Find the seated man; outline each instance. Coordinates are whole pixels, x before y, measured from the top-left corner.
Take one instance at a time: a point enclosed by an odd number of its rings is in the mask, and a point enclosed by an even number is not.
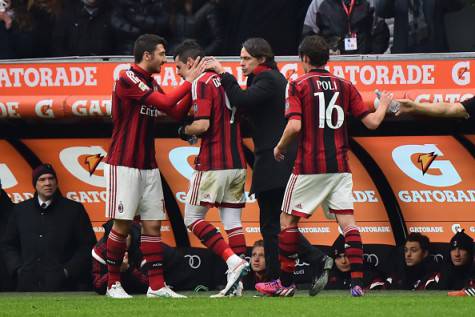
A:
[[[82,204],[68,199],[62,196],[58,188],[58,181],[53,167],[48,164],[42,164],[33,170],[33,185],[35,189],[34,197],[16,205],[9,220],[2,243],[2,249],[9,273],[17,278],[16,290],[21,291],[50,291],[85,290],[90,288],[90,278],[91,266],[90,251],[96,240],[89,218]]]
[[[300,248],[299,252],[299,256],[302,261],[310,264],[309,268],[311,275],[311,279],[312,285],[309,290],[309,293],[313,296],[320,292],[327,284],[330,271],[333,265],[333,259],[325,255],[322,260],[319,250],[305,239],[302,243],[301,246],[305,243],[309,245]],[[255,284],[270,280],[266,274],[266,262],[264,244],[264,240],[257,240],[252,247],[250,263],[251,269],[251,273],[243,279],[244,287],[246,289],[255,289]],[[318,284],[318,290],[315,292],[314,284]]]
[[[134,223],[126,239],[126,249],[120,269],[122,285],[126,292],[130,294],[134,294],[145,293],[148,288],[148,280],[147,273],[144,269],[143,262],[143,257],[140,251],[140,238],[141,230],[139,225]],[[106,244],[112,225],[112,221],[108,221],[103,226],[105,230],[103,238],[99,240],[92,250],[93,276],[93,288],[98,294],[105,295],[108,281],[108,273],[106,259],[107,259]]]
[[[250,260],[251,272],[243,279],[244,289],[248,289],[255,290],[255,284],[267,280],[266,273],[266,262],[265,257],[264,244],[263,240],[257,240],[254,244],[251,251],[251,256]]]
[[[343,235],[339,235],[335,241],[331,249],[331,254],[334,259],[335,264],[333,268],[330,272],[328,283],[325,289],[332,290],[347,290],[351,288],[351,267],[350,262],[345,252],[345,240]],[[362,285],[363,289],[376,289],[383,285],[383,279],[381,273],[376,270],[374,266],[373,266],[365,261],[363,263],[363,268],[364,276]]]
[[[462,230],[454,235],[450,241],[450,257],[446,262],[446,269],[444,270],[445,274],[442,274],[441,284],[443,289],[454,290],[459,290],[468,287],[475,287],[475,276],[472,275],[474,270],[473,251],[474,244],[473,243],[473,239]]]
[[[429,254],[430,241],[428,237],[418,233],[410,233],[407,238],[404,247],[404,260],[402,264],[401,261],[397,261],[396,266],[390,278],[387,279],[387,287],[391,289],[416,290],[437,289],[439,288],[440,270],[437,264]]]

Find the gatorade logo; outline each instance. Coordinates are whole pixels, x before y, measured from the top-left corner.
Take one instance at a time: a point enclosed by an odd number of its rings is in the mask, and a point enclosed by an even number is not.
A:
[[[430,166],[437,156],[434,152],[430,152],[432,153],[428,153],[419,155],[418,161],[421,165],[422,173],[424,175],[426,173]]]
[[[106,151],[100,146],[77,146],[75,147],[69,147],[62,150],[59,154],[60,161],[67,170],[79,180],[90,185],[100,187],[107,187],[103,175],[103,165],[102,158],[106,156]],[[102,175],[99,175],[98,171],[102,171]]]
[[[434,144],[425,144],[423,145],[403,145],[394,149],[392,153],[392,159],[402,172],[414,180],[425,185],[436,187],[447,187],[455,185],[463,181],[452,163],[448,160],[435,160],[436,157],[443,157],[444,155],[442,151]],[[415,164],[411,159],[414,154],[420,154],[417,161],[420,163],[420,167]],[[429,173],[432,171],[436,173]]]

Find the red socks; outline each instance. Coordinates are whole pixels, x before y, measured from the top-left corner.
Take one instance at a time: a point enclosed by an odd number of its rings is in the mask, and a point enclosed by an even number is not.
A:
[[[126,236],[123,235],[117,232],[112,229],[109,234],[106,244],[107,265],[108,273],[108,289],[116,282],[120,282],[120,269],[123,259],[126,248]]]
[[[345,228],[344,234],[345,242],[349,246],[345,248],[345,254],[348,258],[350,263],[351,269],[351,279],[363,279],[363,251],[362,242],[359,230],[357,226],[349,226]]]
[[[201,242],[216,254],[221,257],[226,261],[234,253],[227,243],[224,240],[222,236],[213,225],[202,219],[196,221],[189,226],[190,230],[201,240]]]
[[[148,267],[148,273],[149,285],[152,290],[157,290],[164,287],[163,264],[163,248],[161,242],[161,237],[159,236],[141,235],[141,244],[140,248],[145,260]]]

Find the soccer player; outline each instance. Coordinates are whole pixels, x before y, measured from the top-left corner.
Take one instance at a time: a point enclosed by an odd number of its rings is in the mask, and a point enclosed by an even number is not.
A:
[[[238,295],[242,292],[241,278],[249,272],[249,264],[238,255],[245,253],[246,245],[241,222],[241,215],[245,202],[244,188],[246,176],[246,164],[243,149],[239,122],[234,109],[230,105],[220,81],[220,77],[216,72],[208,70],[203,73],[193,84],[192,92],[194,121],[180,129],[181,138],[187,139],[186,135],[201,135],[201,144],[199,153],[195,160],[195,171],[192,176],[186,202],[184,220],[186,226],[210,249],[224,260],[228,266],[226,287],[214,297],[221,297],[233,294]],[[176,49],[175,60],[178,73],[183,76],[199,57],[204,55],[204,51],[196,42],[188,40],[180,44]],[[209,207],[218,207],[222,223],[228,236],[229,244],[225,242],[220,232],[211,224],[204,220]]]
[[[351,292],[352,296],[361,296],[365,293],[361,287],[362,277],[363,252],[361,237],[353,215],[352,178],[348,162],[348,136],[347,123],[349,114],[359,118],[370,129],[376,129],[383,120],[391,98],[389,94],[383,93],[380,107],[374,112],[364,104],[360,94],[350,82],[335,76],[324,69],[329,57],[329,47],[323,38],[317,35],[305,37],[299,47],[299,54],[305,74],[288,84],[287,93],[286,115],[288,122],[281,138],[274,150],[274,156],[277,161],[282,161],[285,157],[286,151],[290,143],[300,135],[297,156],[292,174],[288,182],[281,209],[281,230],[279,234],[279,243],[281,271],[280,279],[266,283],[258,283],[255,289],[264,294],[278,296],[292,296],[295,292],[293,276],[297,254],[299,233],[298,224],[301,217],[307,218],[311,216],[315,209],[320,205],[334,215],[343,232],[347,246],[345,251],[350,262],[352,283]]]
[[[246,90],[241,88],[236,78],[231,74],[226,72],[224,68],[217,60],[213,59],[207,65],[215,70],[220,76],[222,85],[232,105],[246,113],[246,118],[252,128],[250,133],[254,144],[254,160],[252,178],[251,193],[255,194],[259,208],[260,231],[264,241],[266,264],[266,281],[278,279],[280,268],[278,253],[278,235],[280,231],[280,208],[284,195],[287,182],[291,173],[297,150],[296,143],[292,145],[287,154],[287,160],[283,163],[274,161],[273,150],[283,133],[286,123],[284,110],[287,80],[278,69],[271,46],[264,38],[249,38],[243,44],[240,55],[240,65],[248,83]],[[333,261],[330,257],[326,256],[301,235],[300,252],[301,259],[311,264],[312,278],[312,285],[309,292],[313,297],[325,287]]]
[[[107,240],[107,262],[109,275],[106,295],[113,298],[130,298],[121,285],[120,278],[120,269],[126,246],[126,238],[135,215],[140,215],[143,228],[140,248],[148,267],[149,286],[146,297],[185,297],[174,292],[164,283],[163,272],[163,258],[160,234],[161,223],[166,217],[160,173],[155,160],[154,129],[160,110],[178,120],[189,111],[191,103],[179,102],[191,91],[191,81],[198,77],[202,71],[203,64],[198,64],[198,59],[184,74],[185,80],[182,85],[166,95],[152,77],[152,73],[159,73],[162,65],[166,62],[165,40],[157,35],[144,34],[137,39],[134,46],[135,64],[120,73],[115,85],[112,97],[112,107],[113,127],[112,140],[106,161],[105,176],[107,184],[106,216],[114,220],[114,224]]]

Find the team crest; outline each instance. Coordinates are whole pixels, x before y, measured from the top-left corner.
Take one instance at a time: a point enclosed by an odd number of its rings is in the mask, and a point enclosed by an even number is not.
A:
[[[123,213],[124,211],[124,207],[122,202],[120,202],[118,206],[118,211],[119,213]]]

